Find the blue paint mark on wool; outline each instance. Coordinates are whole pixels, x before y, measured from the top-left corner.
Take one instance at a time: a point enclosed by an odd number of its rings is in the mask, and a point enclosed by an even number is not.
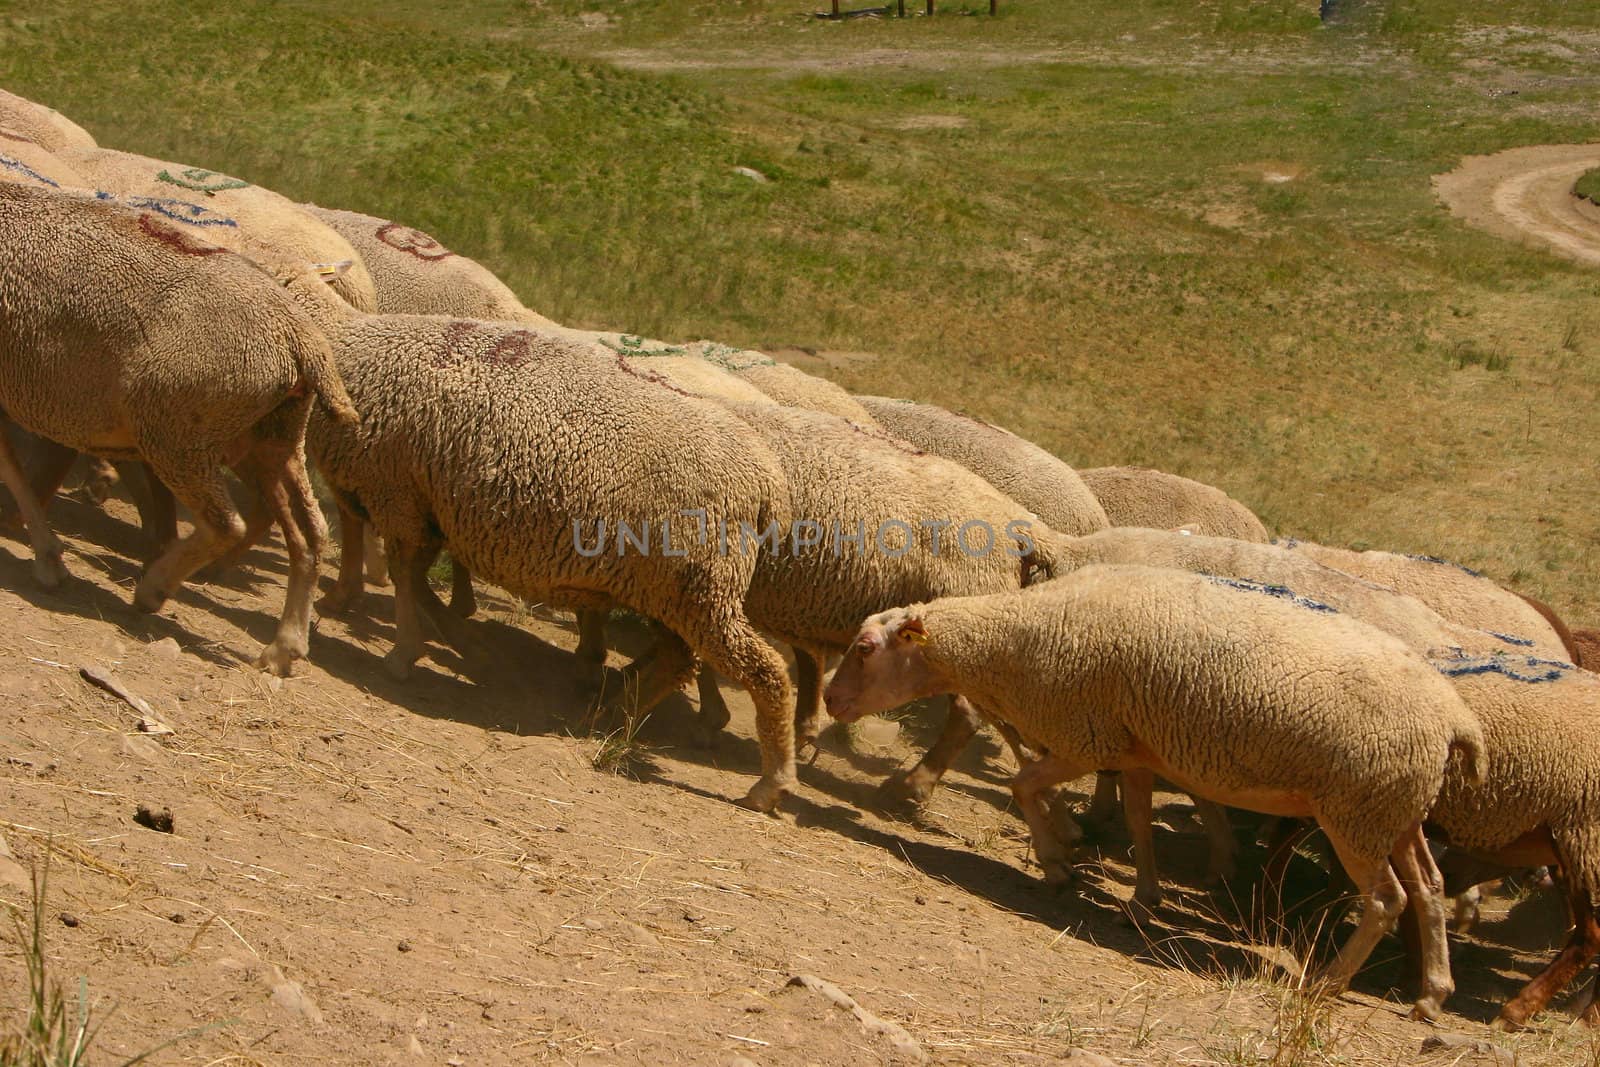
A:
[[[60,188],[59,183],[35,171],[27,165],[11,157],[0,155],[0,165],[20,173],[29,178],[53,188]]]
[[[1473,577],[1482,577],[1481,573],[1458,563],[1430,555],[1408,554],[1405,558],[1432,564],[1453,567]]]
[[[153,211],[173,221],[195,226],[210,227],[216,226],[237,227],[236,221],[199,205],[175,199],[144,197],[119,198],[116,194],[98,190],[96,197],[101,200],[121,203],[133,208]]]
[[[1483,632],[1507,644],[1520,647],[1531,647],[1535,645],[1534,640],[1494,631],[1484,630]]]
[[[1260,593],[1290,602],[1306,609],[1322,613],[1337,613],[1337,609],[1327,604],[1296,594],[1289,587],[1282,585],[1271,585],[1243,579],[1228,578],[1214,575],[1202,575],[1210,581],[1244,591]]]
[[[1532,657],[1510,656],[1497,654],[1490,656],[1472,656],[1458,655],[1447,658],[1431,660],[1433,666],[1446,677],[1457,677],[1499,673],[1512,680],[1532,684],[1557,681],[1576,668],[1572,664]]]

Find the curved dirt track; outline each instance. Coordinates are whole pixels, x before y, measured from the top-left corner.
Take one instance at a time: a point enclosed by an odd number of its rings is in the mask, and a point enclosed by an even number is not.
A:
[[[1594,266],[1600,266],[1600,208],[1572,195],[1573,183],[1588,169],[1600,167],[1600,144],[1526,146],[1486,156],[1466,157],[1455,171],[1434,177],[1434,190],[1454,214],[1474,226],[1511,239],[1539,244],[1557,253]]]

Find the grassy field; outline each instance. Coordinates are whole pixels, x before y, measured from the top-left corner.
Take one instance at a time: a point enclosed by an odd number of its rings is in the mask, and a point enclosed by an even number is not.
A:
[[[1593,139],[1600,8],[1560,2],[1348,1],[1342,22],[1320,26],[1314,2],[1136,0],[1111,6],[1008,0],[995,20],[952,2],[935,18],[815,21],[803,5],[764,0],[389,4],[368,15],[306,2],[117,7],[70,0],[51,6],[0,2],[0,85],[65,110],[107,144],[232,172],[298,197],[402,219],[491,264],[533,308],[574,325],[621,327],[665,338],[878,353],[834,372],[849,387],[954,404],[1018,429],[1077,464],[1147,463],[1225,485],[1279,530],[1322,540],[1445,554],[1517,583],[1584,621],[1600,566],[1591,440],[1600,432],[1600,279],[1591,271],[1465,228],[1436,204],[1428,180],[1462,157],[1522,144]]]
[[[1600,169],[1588,171],[1575,183],[1574,190],[1575,194],[1600,204]]]

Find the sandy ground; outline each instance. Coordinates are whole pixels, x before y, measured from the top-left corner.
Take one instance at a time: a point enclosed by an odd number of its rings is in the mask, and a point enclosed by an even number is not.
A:
[[[1434,177],[1434,190],[1454,214],[1474,226],[1510,239],[1543,246],[1561,255],[1591,265],[1600,266],[1600,208],[1571,195],[1574,182],[1586,171],[1600,166],[1600,143],[1576,145],[1545,145],[1521,147],[1486,156],[1467,157],[1456,170]]]
[[[153,1063],[308,1065],[578,1063],[720,1064],[1053,1063],[1082,1046],[1122,1064],[1495,1064],[1487,1021],[1561,935],[1560,905],[1547,895],[1493,902],[1478,934],[1454,940],[1459,989],[1441,1029],[1469,1043],[1422,1053],[1432,1028],[1405,1021],[1397,942],[1386,942],[1352,994],[1321,1005],[1294,997],[1249,944],[1248,882],[1212,894],[1199,884],[1204,842],[1185,802],[1162,796],[1158,838],[1171,902],[1143,926],[1124,916],[1132,878],[1121,843],[1085,852],[1076,893],[1055,894],[1040,884],[1006,788],[1009,758],[992,740],[975,747],[922,815],[908,822],[873,810],[874,785],[931,737],[922,718],[827,734],[781,819],[734,807],[759,767],[749,700],[731,691],[732,729],[713,751],[684,744],[691,702],[672,697],[646,723],[628,775],[595,767],[603,742],[583,730],[586,699],[571,667],[571,618],[482,591],[476,631],[495,654],[491,676],[473,678],[441,647],[406,686],[389,681],[377,660],[392,638],[390,597],[369,593],[370,618],[318,621],[310,664],[282,683],[247,666],[274,626],[285,566],[280,548],[254,552],[249,577],[187,589],[159,617],[128,607],[138,543],[129,508],[114,502],[110,514],[65,497],[53,505],[74,579],[57,594],[33,586],[25,543],[0,535],[0,902],[28,909],[29,871],[53,853],[43,908],[48,966],[74,996],[81,976],[104,1022],[97,1063],[188,1033]],[[1533,1063],[1592,1062],[1558,1010],[1525,1035],[1493,1037]],[[0,917],[0,1034],[25,1011],[21,940]],[[82,679],[85,665],[114,673],[173,734],[141,733],[136,710]],[[172,812],[171,834],[135,823],[139,804]],[[792,981],[809,974],[842,989],[858,1010]],[[642,634],[618,624],[616,643],[637,652]]]

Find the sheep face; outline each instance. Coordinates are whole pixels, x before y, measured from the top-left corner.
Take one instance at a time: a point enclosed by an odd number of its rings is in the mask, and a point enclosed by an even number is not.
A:
[[[905,608],[870,617],[857,634],[854,643],[823,693],[828,712],[838,721],[849,722],[899,706],[910,701],[944,691],[925,653],[928,637],[921,619],[910,614]]]

